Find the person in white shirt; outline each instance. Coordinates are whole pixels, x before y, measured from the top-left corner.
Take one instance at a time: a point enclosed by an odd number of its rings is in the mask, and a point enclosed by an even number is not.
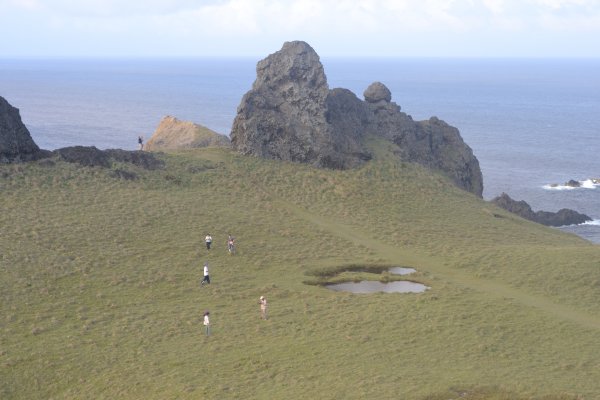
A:
[[[210,313],[209,311],[205,311],[204,316],[203,325],[205,326],[205,330],[206,336],[210,336],[210,322],[209,317]]]
[[[259,300],[260,307],[261,313],[261,318],[266,320],[267,318],[267,301],[265,297],[263,296],[261,296]]]
[[[206,244],[207,250],[210,250],[211,245],[212,241],[212,236],[209,234],[207,234],[205,238],[205,242]]]
[[[208,262],[205,262],[203,270],[203,280],[201,281],[201,285],[205,285],[203,284],[206,283],[210,284],[210,280],[208,268]]]

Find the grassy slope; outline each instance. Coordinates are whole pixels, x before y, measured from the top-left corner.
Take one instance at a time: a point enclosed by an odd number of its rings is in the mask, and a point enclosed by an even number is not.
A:
[[[571,235],[530,223],[499,210],[413,165],[388,161],[384,146],[374,142],[380,160],[355,171],[323,171],[304,166],[240,157],[226,150],[208,149],[166,156],[167,171],[141,172],[139,181],[119,181],[105,170],[78,168],[64,163],[48,168],[36,164],[0,167],[0,398],[267,398],[458,398],[452,388],[488,387],[472,391],[471,398],[499,399],[576,393],[592,400],[600,393],[600,310],[600,248]],[[389,294],[355,295],[335,292],[302,283],[316,279],[308,273],[356,263],[412,266],[420,271],[415,277],[433,288],[424,294]],[[212,310],[213,337],[204,338],[200,318],[205,309]],[[203,261],[210,261],[212,285],[199,289]],[[258,296],[269,298],[271,319],[259,320]],[[228,256],[225,243],[228,232],[238,237],[238,255]],[[201,244],[206,231],[212,233],[216,247],[209,255]],[[379,274],[362,273],[355,276],[379,279]]]

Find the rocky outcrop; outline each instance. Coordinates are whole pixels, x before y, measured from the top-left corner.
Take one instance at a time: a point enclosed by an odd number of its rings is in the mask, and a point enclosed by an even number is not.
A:
[[[147,170],[155,170],[164,167],[164,162],[151,153],[136,151],[129,151],[117,149],[100,150],[93,146],[74,146],[57,149],[52,152],[59,159],[71,163],[73,163],[88,167],[95,167],[110,168],[116,162],[132,164]]]
[[[174,117],[170,116],[166,116],[161,121],[149,140],[144,147],[144,150],[153,151],[196,148],[213,146],[226,147],[230,147],[230,141],[228,137],[213,131],[201,125],[186,121],[181,121]]]
[[[434,116],[426,121],[414,122],[410,116],[402,112],[400,106],[390,100],[390,91],[381,82],[375,82],[366,89],[364,94],[366,103],[373,114],[376,134],[392,141],[400,147],[403,159],[418,163],[431,169],[440,171],[451,179],[456,185],[481,197],[483,190],[483,179],[478,161],[470,148],[462,139],[458,130]]]
[[[491,200],[491,202],[500,207],[523,218],[548,226],[562,226],[580,224],[593,219],[588,216],[569,209],[562,209],[555,213],[553,212],[540,211],[534,212],[529,205],[529,204],[524,201],[519,201],[513,200],[507,193],[502,193],[501,195]]]
[[[242,153],[268,158],[308,163],[320,167],[345,169],[357,166],[371,158],[365,144],[365,139],[370,136],[379,136],[391,141],[400,147],[400,157],[405,160],[418,163],[448,176],[456,185],[481,197],[483,189],[483,182],[479,164],[472,151],[463,141],[457,129],[434,117],[426,121],[417,122],[401,111],[399,106],[391,101],[391,91],[381,82],[372,83],[364,92],[365,101],[359,99],[348,89],[329,89],[324,71],[317,54],[309,45],[303,42],[289,42],[279,51],[258,62],[256,79],[252,88],[242,99],[231,133],[232,147]]]
[[[344,101],[353,102],[346,93],[336,93],[331,97],[323,67],[316,52],[306,43],[297,41],[285,43],[280,51],[259,62],[257,66],[257,77],[251,90],[243,96],[230,135],[233,148],[242,153],[268,158],[306,163],[321,167],[336,168],[349,168],[360,164],[365,156],[358,138],[362,132],[342,131],[338,123],[338,130],[328,122],[328,117],[335,120],[336,116],[328,112],[328,101],[342,107]]]
[[[108,155],[103,151],[98,149],[94,146],[71,146],[69,147],[61,148],[54,151],[54,153],[62,160],[71,163],[75,163],[82,166],[91,167],[97,166],[106,168],[110,167],[110,163]]]
[[[4,98],[0,96],[0,163],[9,163],[36,160],[43,154],[33,140],[28,130],[21,120],[20,114],[18,109],[10,105]]]

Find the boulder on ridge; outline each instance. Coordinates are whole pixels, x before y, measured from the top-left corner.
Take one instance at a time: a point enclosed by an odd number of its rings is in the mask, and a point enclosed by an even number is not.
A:
[[[0,96],[0,163],[24,162],[39,159],[42,153],[32,138],[29,131],[23,123],[18,109],[9,104],[7,100]]]
[[[219,134],[204,126],[191,122],[178,120],[177,118],[170,116],[165,116],[161,121],[149,140],[145,145],[144,150],[153,151],[207,147],[213,146],[230,147],[230,141],[226,135]]]
[[[379,82],[375,82],[370,85],[366,89],[363,94],[365,99],[368,103],[376,103],[380,101],[391,102],[391,92],[383,83]]]
[[[457,129],[434,117],[426,121],[415,122],[410,116],[400,111],[400,106],[391,101],[391,92],[382,82],[374,82],[364,92],[365,101],[359,99],[348,89],[329,89],[323,67],[316,52],[305,41],[285,42],[281,50],[260,61],[257,66],[257,76],[252,88],[241,100],[231,132],[232,147],[239,152],[261,157],[307,163],[320,167],[345,169],[357,166],[371,158],[364,141],[369,136],[382,137],[400,146],[399,156],[405,160],[418,163],[448,176],[456,185],[481,197],[483,189],[483,181],[478,161],[469,147],[463,141]]]
[[[593,220],[589,216],[570,209],[562,209],[557,212],[538,211],[534,213],[529,204],[522,200],[520,201],[513,200],[508,194],[502,193],[501,195],[491,200],[492,203],[500,207],[525,219],[529,220],[548,226],[555,226],[553,227],[579,224]]]

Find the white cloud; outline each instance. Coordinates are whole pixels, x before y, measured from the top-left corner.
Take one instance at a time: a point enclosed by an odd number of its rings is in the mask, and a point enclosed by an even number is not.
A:
[[[544,7],[548,7],[555,10],[571,6],[580,6],[593,5],[594,3],[593,1],[585,0],[537,0],[534,2]]]
[[[220,0],[209,1],[181,0],[129,0],[125,1],[121,0],[0,0],[0,5],[5,2],[12,6],[35,10],[44,10],[45,12],[68,17],[110,17],[148,15],[177,12],[183,10],[193,9],[197,7],[219,1]]]
[[[503,0],[482,0],[483,5],[490,11],[494,14],[503,14],[503,13],[505,9],[505,1]]]
[[[559,32],[579,32],[600,35],[600,15],[596,15],[584,16],[576,18],[562,18],[549,14],[541,16],[538,20],[539,26],[548,31]]]
[[[37,40],[35,48],[47,47],[49,51],[66,51],[85,47],[89,52],[102,48],[106,52],[116,49],[126,54],[195,54],[226,52],[233,54],[264,53],[264,47],[273,50],[272,45],[287,40],[302,39],[325,46],[334,53],[340,51],[368,54],[375,52],[404,55],[409,49],[434,55],[441,51],[465,54],[490,53],[489,42],[508,52],[515,47],[520,34],[526,44],[531,37],[543,39],[545,34],[569,32],[572,42],[591,42],[587,37],[577,40],[577,33],[600,33],[600,0],[126,0],[0,0],[0,35],[7,36],[21,30]],[[0,45],[0,51],[7,52],[8,46],[24,49],[29,46],[10,41]],[[586,52],[600,56],[600,48],[590,49]]]
[[[39,0],[0,0],[0,8],[4,8],[13,7],[19,8],[27,10],[32,10],[41,9],[42,6]]]

